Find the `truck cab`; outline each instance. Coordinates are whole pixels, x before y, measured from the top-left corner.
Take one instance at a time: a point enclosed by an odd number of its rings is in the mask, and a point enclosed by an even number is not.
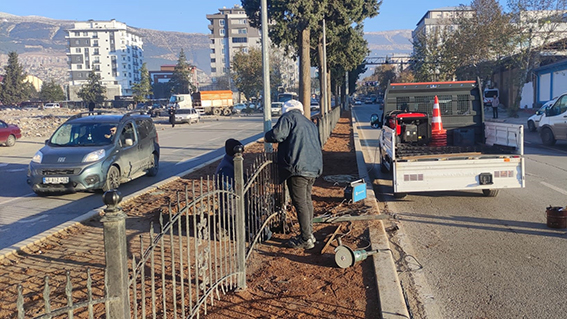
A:
[[[553,104],[545,109],[539,122],[539,129],[541,138],[544,145],[554,145],[557,140],[567,140],[567,92],[558,98]]]
[[[191,99],[191,94],[175,94],[170,97],[167,107],[169,108],[174,107],[178,109],[186,109],[193,108],[192,97]]]

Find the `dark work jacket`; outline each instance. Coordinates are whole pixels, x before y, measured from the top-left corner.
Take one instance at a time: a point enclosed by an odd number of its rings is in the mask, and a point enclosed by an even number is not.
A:
[[[284,181],[291,176],[317,177],[321,175],[323,166],[321,144],[317,127],[298,110],[290,110],[282,115],[272,129],[265,134],[265,142],[278,143],[278,165],[280,176],[280,183]]]
[[[216,169],[215,175],[219,175],[219,178],[222,179],[222,183],[227,182],[229,183],[225,185],[224,185],[227,190],[231,190],[234,178],[234,159],[233,157],[226,154],[225,154],[223,158],[219,164]],[[228,181],[226,181],[227,176],[228,177]]]

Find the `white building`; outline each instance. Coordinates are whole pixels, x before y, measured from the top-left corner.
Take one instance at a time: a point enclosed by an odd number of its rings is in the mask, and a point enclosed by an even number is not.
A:
[[[113,101],[116,96],[127,96],[132,95],[132,84],[139,82],[141,77],[140,71],[143,61],[143,44],[142,37],[124,24],[113,19],[109,21],[98,21],[90,20],[86,22],[77,22],[72,29],[67,30],[68,48],[67,54],[70,68],[70,79],[69,84],[70,100],[79,100],[76,94],[82,85],[86,83],[89,74],[93,69],[101,78],[101,82],[106,88],[106,98]]]
[[[469,8],[471,7],[444,7],[442,8],[434,9],[427,11],[425,15],[420,19],[412,33],[412,39],[414,43],[418,41],[419,37],[423,36],[427,37],[438,31],[444,30],[450,32],[454,31],[457,27],[453,22],[460,14],[467,16],[472,16],[475,12]]]

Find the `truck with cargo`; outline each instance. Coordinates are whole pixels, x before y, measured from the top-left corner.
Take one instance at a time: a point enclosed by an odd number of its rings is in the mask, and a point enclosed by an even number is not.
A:
[[[381,129],[380,143],[381,171],[392,175],[394,197],[399,198],[415,192],[480,190],[484,196],[495,197],[500,189],[525,187],[524,136],[523,125],[484,121],[484,112],[483,96],[478,81],[467,81],[412,83],[389,83],[385,94],[383,115],[377,124]]]
[[[223,115],[227,116],[232,114],[233,102],[233,92],[229,90],[215,90],[213,91],[200,91],[196,92],[191,95],[193,102],[193,107],[201,112],[201,113],[217,115]]]
[[[168,103],[167,108],[175,107],[177,109],[187,109],[194,108],[202,114],[224,115],[228,115],[232,114],[233,100],[233,93],[229,90],[216,90],[214,91],[200,91],[190,94],[172,94]]]

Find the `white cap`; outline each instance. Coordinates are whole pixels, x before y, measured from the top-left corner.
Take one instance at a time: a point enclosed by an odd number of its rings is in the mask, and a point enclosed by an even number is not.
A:
[[[291,99],[293,100],[286,101],[283,105],[282,110],[282,114],[284,114],[289,111],[292,110],[300,110],[303,115],[304,112],[303,105],[300,101]]]

